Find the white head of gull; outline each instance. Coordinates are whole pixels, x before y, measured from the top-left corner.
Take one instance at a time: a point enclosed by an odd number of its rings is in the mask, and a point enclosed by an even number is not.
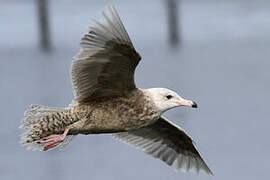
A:
[[[147,95],[151,97],[152,100],[155,105],[162,113],[172,108],[182,106],[187,106],[195,108],[197,108],[197,104],[193,101],[185,99],[180,96],[175,92],[169,89],[163,88],[152,88],[148,89],[145,89],[144,91]]]

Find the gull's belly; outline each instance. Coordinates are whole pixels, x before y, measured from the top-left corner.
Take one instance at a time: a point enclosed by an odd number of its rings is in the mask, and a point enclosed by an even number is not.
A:
[[[155,122],[159,118],[161,114],[156,113],[154,110],[150,109],[142,108],[144,109],[135,108],[127,106],[123,107],[103,106],[99,106],[101,107],[92,108],[87,113],[82,116],[81,122],[82,132],[80,132],[84,134],[99,133],[105,133],[120,132],[127,131],[140,128],[146,126]]]
[[[121,97],[117,98],[105,99],[101,101],[94,101],[89,104],[85,105],[80,105],[74,108],[74,112],[78,113],[81,120],[74,126],[79,127],[75,129],[79,131],[83,130],[84,133],[100,133],[119,132],[126,131],[143,127],[153,123],[158,119],[161,115],[157,109],[151,101],[150,101],[140,93],[136,93],[131,95],[127,98]]]
[[[90,124],[94,124],[101,129],[113,129],[117,131],[125,131],[138,128],[149,125],[149,124],[153,123],[158,119],[160,115],[156,113],[153,112],[141,113],[140,114],[138,110],[131,109],[127,109],[123,111],[117,111],[114,109],[110,110],[106,109],[107,110],[101,109],[96,109],[96,110],[92,112],[89,121]]]

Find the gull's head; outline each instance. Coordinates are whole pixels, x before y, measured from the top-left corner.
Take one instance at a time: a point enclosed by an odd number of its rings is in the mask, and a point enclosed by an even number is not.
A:
[[[151,98],[158,109],[163,112],[175,107],[183,106],[187,106],[195,108],[197,108],[197,104],[193,101],[185,99],[180,96],[175,92],[171,90],[164,88],[153,88],[145,90],[149,93],[147,93]]]

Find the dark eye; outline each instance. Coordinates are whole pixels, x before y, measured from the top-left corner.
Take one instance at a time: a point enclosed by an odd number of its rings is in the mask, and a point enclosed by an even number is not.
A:
[[[170,95],[167,95],[166,98],[168,99],[170,99],[174,96]]]

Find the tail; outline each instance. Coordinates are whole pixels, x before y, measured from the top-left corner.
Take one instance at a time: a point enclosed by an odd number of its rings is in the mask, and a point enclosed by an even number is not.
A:
[[[48,136],[52,134],[62,134],[66,127],[73,123],[75,119],[70,116],[71,112],[70,113],[70,108],[60,108],[50,107],[38,105],[31,105],[29,110],[25,111],[25,117],[22,121],[22,125],[19,127],[26,130],[26,132],[22,134],[21,139],[21,143],[28,146],[27,149],[39,150],[43,150],[47,144],[41,144],[40,141],[43,138]],[[63,148],[67,146],[73,138],[74,136],[70,135],[59,145]]]

